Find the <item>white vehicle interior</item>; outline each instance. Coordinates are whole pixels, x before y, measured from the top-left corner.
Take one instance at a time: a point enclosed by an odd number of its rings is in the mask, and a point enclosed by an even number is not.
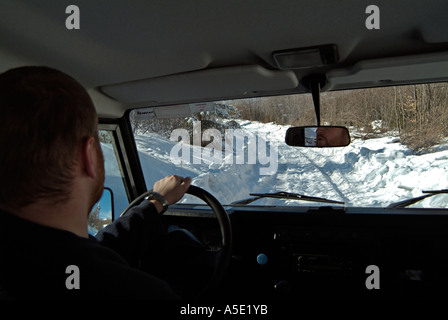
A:
[[[79,30],[66,30],[65,25],[67,4],[63,2],[45,1],[4,1],[1,5],[2,46],[1,51],[2,69],[24,64],[43,64],[66,70],[95,93],[99,115],[112,118],[120,117],[129,107],[171,104],[255,96],[307,92],[299,83],[304,76],[317,72],[327,74],[328,83],[324,90],[379,86],[386,84],[395,84],[446,80],[447,42],[445,11],[445,3],[440,1],[379,1],[375,4],[380,8],[380,30],[368,30],[365,25],[367,17],[366,10],[369,4],[363,1],[330,2],[321,0],[306,3],[302,1],[235,1],[220,3],[212,1],[195,5],[187,2],[169,1],[147,1],[106,3],[101,1],[79,1],[81,25]],[[294,52],[299,49],[332,44],[337,46],[337,61],[328,65],[307,65],[285,70],[275,62],[275,52]]]

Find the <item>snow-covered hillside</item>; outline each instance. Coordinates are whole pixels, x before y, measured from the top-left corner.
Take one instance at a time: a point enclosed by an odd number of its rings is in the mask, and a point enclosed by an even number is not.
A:
[[[285,191],[342,201],[348,206],[386,206],[390,203],[408,198],[422,195],[421,190],[432,190],[448,188],[448,144],[436,146],[432,153],[417,155],[401,144],[396,137],[390,136],[366,140],[354,139],[350,146],[342,148],[300,148],[287,146],[284,142],[286,126],[245,121],[239,121],[242,128],[265,140],[245,141],[245,158],[240,165],[236,159],[239,150],[234,150],[226,155],[236,157],[227,162],[225,150],[222,150],[222,161],[207,162],[199,160],[200,164],[186,163],[175,163],[171,152],[178,143],[153,133],[135,136],[146,181],[149,188],[157,180],[169,175],[191,176],[194,184],[207,190],[224,204],[250,197],[249,193]],[[257,158],[255,163],[248,160],[247,150],[259,150],[262,145],[266,146],[268,155],[277,150],[276,164],[264,162]],[[264,199],[252,203],[258,205],[319,205],[316,203],[300,202],[292,200]],[[448,196],[440,195],[428,199],[418,204],[427,207],[448,207]],[[194,155],[203,155],[204,148],[188,145],[191,162],[195,162]],[[272,174],[261,174],[262,169],[270,166],[277,171]],[[181,202],[199,202],[194,197],[186,196]],[[257,143],[256,149],[250,149],[250,143]],[[111,168],[107,174],[116,175]]]

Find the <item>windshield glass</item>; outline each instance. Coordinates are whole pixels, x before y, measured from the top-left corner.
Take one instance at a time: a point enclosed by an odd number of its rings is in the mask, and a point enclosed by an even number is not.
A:
[[[213,194],[221,203],[228,204],[252,197],[251,194],[286,192],[337,201],[345,204],[327,204],[316,201],[299,201],[291,197],[283,198],[261,197],[250,205],[300,206],[335,205],[370,207],[386,207],[395,202],[423,195],[422,191],[448,189],[448,83],[429,84],[321,93],[321,124],[348,127],[351,139],[350,145],[336,148],[312,148],[287,146],[285,142],[286,131],[289,127],[316,125],[316,119],[311,94],[266,97],[137,109],[129,114],[146,182],[149,189],[159,179],[172,174],[192,177],[194,185],[201,187]],[[409,207],[448,208],[448,195],[443,193],[429,197]],[[180,203],[199,203],[196,198],[186,195]]]

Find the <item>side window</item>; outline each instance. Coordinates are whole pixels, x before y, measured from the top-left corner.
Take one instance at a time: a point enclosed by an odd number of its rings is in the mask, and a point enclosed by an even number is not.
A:
[[[100,230],[123,212],[129,203],[124,183],[124,175],[120,164],[114,138],[113,131],[109,130],[99,130],[99,135],[104,161],[105,177],[104,186],[105,188],[102,196],[99,202],[94,205],[89,216],[88,226],[90,234],[94,235]]]

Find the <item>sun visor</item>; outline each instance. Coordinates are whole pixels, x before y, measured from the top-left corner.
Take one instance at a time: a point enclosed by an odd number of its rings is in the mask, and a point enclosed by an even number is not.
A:
[[[332,89],[344,88],[347,87],[365,85],[375,85],[381,83],[387,84],[409,82],[428,82],[448,81],[448,52],[435,53],[420,55],[405,56],[383,59],[370,60],[362,61],[347,69],[339,69],[327,73],[327,79]]]
[[[229,97],[240,97],[255,92],[272,91],[296,88],[299,83],[297,78],[292,71],[285,71],[269,70],[259,66],[238,66],[240,67],[218,68],[205,70],[149,79],[105,86],[101,87],[101,91],[116,100],[125,103],[140,103],[149,101],[158,103],[194,100],[202,100]]]

